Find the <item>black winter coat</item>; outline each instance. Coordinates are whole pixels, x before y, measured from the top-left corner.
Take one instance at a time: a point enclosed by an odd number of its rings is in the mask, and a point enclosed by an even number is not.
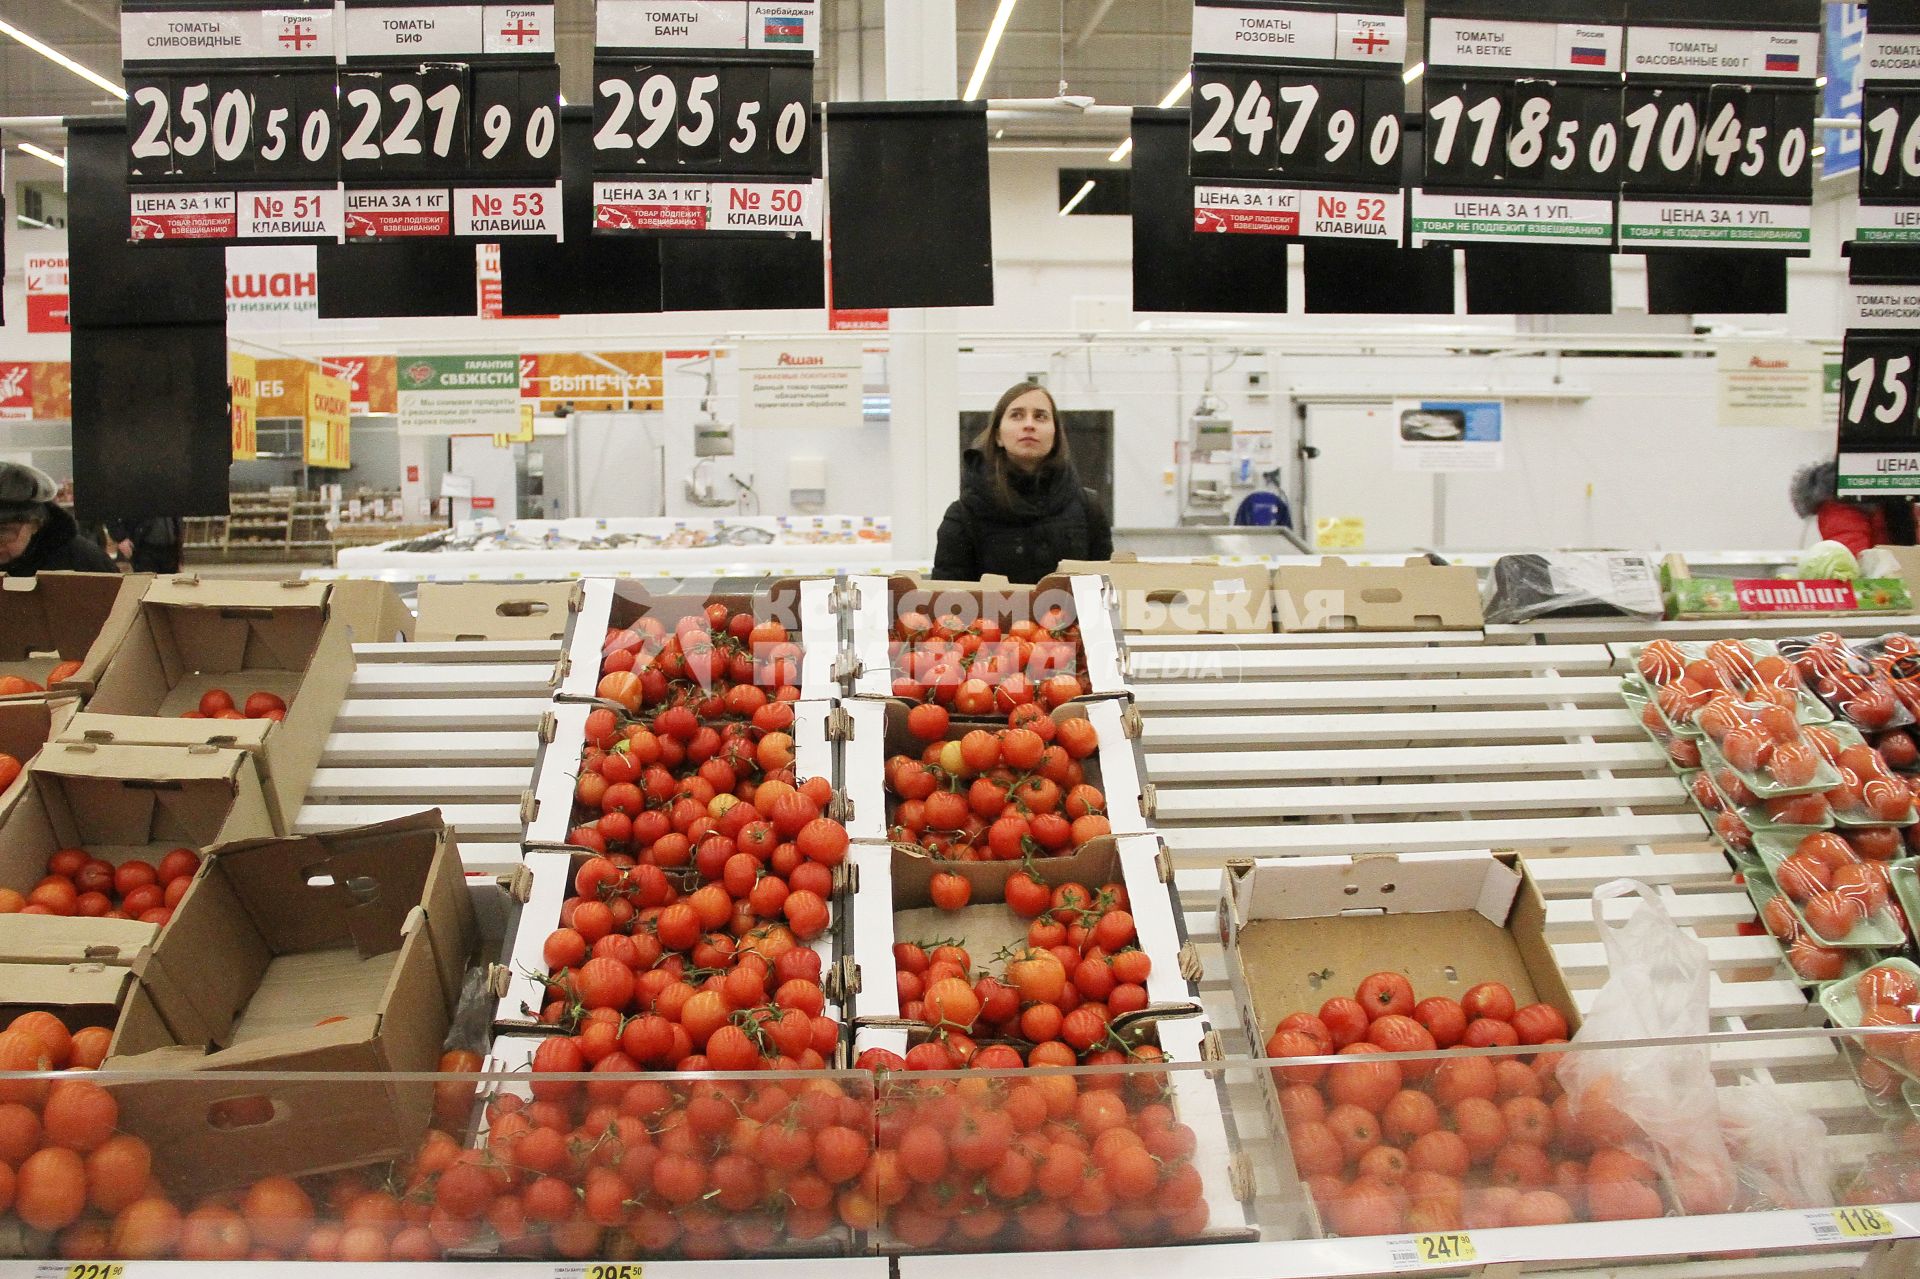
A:
[[[33,576],[42,571],[68,570],[90,572],[117,572],[115,565],[100,546],[82,534],[73,516],[60,506],[48,503],[45,521],[36,532],[21,555],[3,566],[6,576],[19,577]]]
[[[995,493],[985,458],[979,450],[969,448],[964,456],[960,499],[950,505],[939,528],[932,578],[950,581],[977,580],[987,574],[1000,574],[1016,584],[1031,584],[1055,571],[1062,560],[1108,560],[1112,554],[1111,518],[1070,467],[1047,470],[1034,475],[1010,474],[1015,502],[1011,509]]]

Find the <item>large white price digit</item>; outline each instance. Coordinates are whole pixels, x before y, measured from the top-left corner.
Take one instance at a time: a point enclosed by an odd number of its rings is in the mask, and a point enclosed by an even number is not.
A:
[[[1668,170],[1676,172],[1686,169],[1693,161],[1697,150],[1698,126],[1695,109],[1690,101],[1677,104],[1669,115],[1662,129],[1660,141],[1660,158]]]
[[[535,159],[542,159],[550,152],[556,137],[556,122],[554,108],[550,105],[542,105],[531,113],[527,120],[525,148],[529,156]]]
[[[697,147],[704,144],[712,134],[715,122],[715,112],[707,97],[719,86],[719,77],[715,75],[703,75],[692,78],[686,99],[686,109],[698,119],[697,125],[682,125],[677,131],[677,137],[686,147]]]
[[[1393,161],[1399,150],[1401,135],[1400,123],[1397,114],[1390,112],[1378,119],[1369,141],[1370,158],[1375,166],[1385,166]]]
[[[743,101],[740,105],[736,127],[736,135],[728,141],[729,150],[737,154],[743,154],[752,149],[757,141],[758,126],[753,117],[762,109],[762,103],[755,101]]]
[[[1739,171],[1742,175],[1750,177],[1757,176],[1765,167],[1767,159],[1764,144],[1768,131],[1766,126],[1756,125],[1749,130],[1746,142],[1746,151],[1747,159],[1741,164]]]
[[[208,121],[200,106],[210,97],[209,86],[203,83],[188,86],[182,93],[179,104],[179,116],[182,122],[190,126],[191,131],[185,139],[175,139],[174,148],[175,155],[191,157],[199,154],[207,142],[208,132]]]
[[[1484,99],[1467,112],[1467,118],[1479,126],[1472,153],[1472,164],[1476,167],[1483,167],[1488,164],[1497,135],[1503,108],[1502,100],[1496,96]]]
[[[1578,156],[1578,148],[1577,137],[1579,122],[1570,120],[1561,123],[1557,132],[1555,151],[1548,163],[1556,171],[1563,172],[1572,167]]]
[[[1906,175],[1910,177],[1920,177],[1920,115],[1916,115],[1909,127],[1901,147],[1901,164]]]
[[[637,101],[637,110],[648,123],[646,128],[635,138],[636,146],[643,151],[649,150],[660,141],[672,123],[677,109],[678,93],[672,80],[667,74],[654,74],[642,85]]]
[[[348,93],[346,103],[348,107],[360,109],[362,113],[342,149],[342,158],[349,160],[379,160],[380,150],[374,142],[382,112],[382,98],[369,88],[357,88]]]
[[[454,131],[460,116],[463,96],[459,84],[448,84],[433,94],[426,102],[426,106],[435,113],[437,120],[432,144],[433,154],[446,159],[451,153]]]
[[[318,162],[324,157],[330,145],[332,120],[325,108],[318,108],[309,113],[302,129],[302,152],[308,162]]]
[[[782,155],[792,155],[797,152],[805,141],[809,114],[806,103],[791,100],[783,107],[776,125],[774,138],[776,147]]]
[[[1514,168],[1528,169],[1538,162],[1545,149],[1545,131],[1551,119],[1551,101],[1544,97],[1532,97],[1524,104],[1518,115],[1519,127],[1509,140],[1507,150],[1509,162]]]
[[[635,96],[631,85],[624,78],[609,78],[599,83],[597,92],[615,100],[594,140],[595,150],[624,150],[633,148],[633,139],[626,131],[626,125],[635,103]]]
[[[1615,125],[1609,121],[1596,128],[1589,144],[1588,160],[1593,173],[1599,174],[1607,172],[1615,161],[1618,145],[1618,132]]]
[[[1242,96],[1234,120],[1235,129],[1246,139],[1249,154],[1256,157],[1261,155],[1267,134],[1273,129],[1272,103],[1256,79],[1250,82]]]
[[[1894,143],[1901,118],[1896,107],[1890,106],[1865,123],[1865,128],[1872,138],[1868,161],[1871,171],[1877,175],[1886,175],[1891,162]],[[1920,126],[1920,117],[1916,117],[1916,126]]]
[[[1659,103],[1649,102],[1625,117],[1625,124],[1633,130],[1633,137],[1627,160],[1627,168],[1634,173],[1639,173],[1644,170],[1660,115]]]
[[[169,154],[168,126],[170,119],[170,104],[166,92],[158,86],[149,85],[138,88],[133,95],[134,103],[148,109],[150,113],[131,149],[132,156],[143,159],[161,158]]]
[[[481,150],[481,156],[489,160],[498,156],[510,138],[512,130],[512,112],[504,103],[495,103],[485,111],[482,122],[482,132],[486,140]]]
[[[1872,390],[1877,360],[1869,357],[1846,370],[1846,379],[1854,385],[1846,409],[1846,416],[1849,423],[1857,425],[1863,421]]]
[[[1233,94],[1226,84],[1208,80],[1199,86],[1197,96],[1214,104],[1213,113],[1199,133],[1194,136],[1191,147],[1194,151],[1204,153],[1231,152],[1232,141],[1224,136],[1225,128],[1231,116],[1234,102]]]
[[[400,118],[381,146],[387,155],[419,155],[423,150],[423,144],[412,135],[419,124],[425,109],[424,95],[418,85],[407,82],[390,85],[388,92],[390,99],[401,108]]]
[[[216,156],[224,162],[233,162],[244,152],[250,139],[252,119],[252,106],[244,90],[232,89],[222,95],[216,107],[214,117],[214,145]]]
[[[1888,397],[1888,402],[1874,410],[1874,417],[1883,424],[1893,424],[1901,420],[1907,412],[1909,397],[1906,385],[1902,379],[1913,365],[1913,357],[1903,355],[1887,362],[1882,379],[1882,387]]]
[[[1713,161],[1714,172],[1718,176],[1727,175],[1732,160],[1741,151],[1741,131],[1737,110],[1732,102],[1727,102],[1708,128],[1702,146],[1705,155]],[[1680,168],[1669,161],[1669,168]],[[1663,160],[1666,157],[1663,137]]]
[[[1334,162],[1344,155],[1351,146],[1357,131],[1357,121],[1353,111],[1342,109],[1334,113],[1328,120],[1328,137],[1330,145],[1323,158],[1328,162]]]
[[[1797,127],[1782,136],[1778,153],[1778,168],[1783,179],[1796,177],[1808,158],[1806,131]],[[1920,155],[1916,155],[1916,172],[1920,172]]]
[[[1320,98],[1320,92],[1314,84],[1288,85],[1279,89],[1279,96],[1282,102],[1292,105],[1297,109],[1279,141],[1280,156],[1291,156],[1295,154],[1304,136],[1312,115]]]
[[[1428,107],[1428,115],[1440,125],[1435,141],[1432,153],[1434,164],[1443,167],[1450,163],[1464,111],[1464,103],[1459,95],[1453,95]]]
[[[286,152],[288,141],[286,126],[292,113],[286,108],[273,108],[269,112],[263,131],[268,140],[260,152],[262,159],[271,162],[279,160]]]

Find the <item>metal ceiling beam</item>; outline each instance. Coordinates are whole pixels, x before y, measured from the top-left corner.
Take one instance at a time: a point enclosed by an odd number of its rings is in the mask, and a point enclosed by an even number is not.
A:
[[[1094,11],[1069,43],[1068,52],[1077,54],[1096,32],[1114,5],[1115,0],[1100,0]]]

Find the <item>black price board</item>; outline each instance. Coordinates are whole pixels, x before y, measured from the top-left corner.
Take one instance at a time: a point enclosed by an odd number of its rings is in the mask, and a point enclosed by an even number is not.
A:
[[[1613,245],[1621,156],[1625,1],[1538,0],[1516,18],[1515,7],[1482,0],[1431,0],[1428,6],[1427,68],[1422,80],[1424,185],[1412,193],[1410,232],[1413,245],[1498,242],[1606,247]]]
[[[1879,280],[1862,270],[1857,259],[1851,266],[1841,371],[1837,487],[1841,496],[1920,495],[1920,367],[1920,283]]]
[[[1920,0],[1878,0],[1867,12],[1867,29],[1861,60],[1862,87],[1859,194],[1860,204],[1856,241],[1863,244],[1920,245]]]
[[[602,0],[597,9],[593,120],[596,232],[736,232],[820,235],[819,122],[813,78],[821,21],[818,0]]]
[[[1405,198],[1401,187],[1406,20],[1404,4],[1348,0],[1286,0],[1277,4],[1243,0],[1197,0],[1194,13],[1189,171],[1193,184],[1193,230],[1200,232],[1363,239],[1398,245],[1402,239]]]
[[[1804,254],[1810,245],[1811,196],[1817,167],[1814,149],[1821,6],[1818,0],[1752,0],[1737,7],[1707,0],[1629,0],[1626,57],[1627,80],[1622,114],[1620,244],[1623,249],[1732,248],[1779,250]]]
[[[501,3],[443,0],[346,0],[342,34],[345,59],[339,73],[340,174],[345,184],[345,237],[350,240],[456,236],[490,240],[520,236],[560,237],[559,69],[555,53],[555,7],[552,0]]]
[[[123,68],[128,90],[126,159],[130,194],[129,238],[140,241],[323,241],[337,238],[342,226],[338,179],[340,148],[335,79],[336,13],[328,0],[288,0],[271,8],[225,0],[125,0],[121,20]]]

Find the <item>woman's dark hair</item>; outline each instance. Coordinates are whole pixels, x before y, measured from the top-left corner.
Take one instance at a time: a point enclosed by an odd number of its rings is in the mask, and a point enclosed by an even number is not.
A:
[[[1022,381],[1007,389],[1001,396],[990,414],[988,424],[973,440],[971,446],[982,453],[992,491],[1002,505],[1011,508],[1016,503],[1009,475],[1014,468],[999,438],[999,429],[1013,402],[1031,392],[1037,391],[1046,397],[1053,420],[1054,438],[1051,450],[1040,462],[1042,472],[1073,467],[1071,448],[1054,399],[1046,387],[1031,381]]]

